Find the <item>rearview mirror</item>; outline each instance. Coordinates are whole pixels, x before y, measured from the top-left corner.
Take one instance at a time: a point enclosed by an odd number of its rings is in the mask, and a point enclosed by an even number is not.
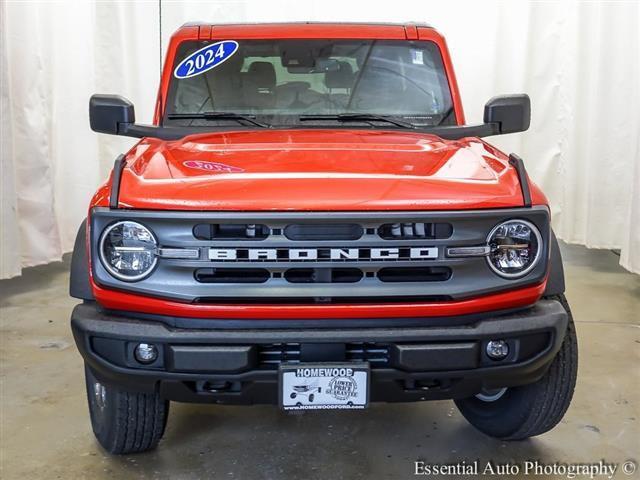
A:
[[[498,130],[497,134],[503,134],[526,131],[530,125],[530,99],[528,95],[524,94],[514,94],[512,95],[502,95],[491,98],[486,104],[484,110],[484,123],[497,125]]]
[[[126,124],[130,125],[135,123],[135,113],[133,104],[128,100],[118,95],[112,95],[96,94],[91,96],[89,104],[89,113],[91,129],[96,132],[118,135],[123,133],[124,125],[120,126],[120,124]]]

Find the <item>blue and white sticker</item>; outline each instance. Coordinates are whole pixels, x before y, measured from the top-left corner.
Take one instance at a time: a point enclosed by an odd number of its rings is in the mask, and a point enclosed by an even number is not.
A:
[[[411,49],[412,60],[412,64],[424,64],[424,55],[422,50]]]
[[[206,72],[222,64],[237,52],[238,48],[238,42],[231,40],[224,40],[208,45],[201,49],[193,53],[180,62],[180,64],[174,69],[174,77],[181,79],[189,78]]]

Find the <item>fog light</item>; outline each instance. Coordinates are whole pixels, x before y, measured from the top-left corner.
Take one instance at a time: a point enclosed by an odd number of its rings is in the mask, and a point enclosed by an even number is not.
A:
[[[509,346],[505,341],[501,340],[492,340],[487,343],[486,350],[487,355],[492,359],[497,360],[501,360],[507,357],[509,353]]]
[[[137,361],[144,364],[148,364],[153,362],[157,359],[158,355],[158,351],[155,345],[151,344],[143,343],[139,343],[134,350],[134,354]]]

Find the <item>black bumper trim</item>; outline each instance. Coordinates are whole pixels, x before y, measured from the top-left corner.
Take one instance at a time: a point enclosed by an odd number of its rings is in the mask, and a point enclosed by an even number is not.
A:
[[[73,334],[81,354],[100,380],[127,389],[141,391],[159,391],[168,399],[180,401],[230,403],[277,403],[277,370],[257,368],[255,364],[255,349],[261,345],[279,343],[331,343],[368,342],[383,344],[389,346],[389,364],[371,370],[371,401],[406,401],[426,399],[459,398],[477,393],[481,388],[493,388],[531,383],[542,377],[560,347],[566,331],[568,318],[563,306],[555,300],[541,300],[529,309],[511,314],[482,319],[470,325],[454,326],[383,328],[339,328],[339,320],[332,329],[239,329],[227,330],[195,329],[175,329],[161,323],[113,316],[101,311],[96,304],[87,303],[76,306],[71,319]],[[137,342],[156,343],[164,346],[159,363],[148,366],[136,365],[130,352]],[[501,362],[493,362],[483,357],[483,342],[497,338],[513,339],[512,356]],[[110,362],[93,347],[96,337],[124,345],[122,362]],[[526,358],[518,358],[519,342],[541,333],[548,334],[546,347]],[[203,368],[195,357],[189,358],[189,351],[203,358],[215,358],[226,346],[244,346],[248,348],[228,349],[228,364],[215,367],[218,362],[210,362],[211,369]],[[207,382],[228,383],[233,389],[202,391],[202,384]],[[175,346],[180,353],[179,368],[175,368]]]

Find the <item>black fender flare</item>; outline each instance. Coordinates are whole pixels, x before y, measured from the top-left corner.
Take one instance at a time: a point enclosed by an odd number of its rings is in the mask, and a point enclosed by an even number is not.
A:
[[[565,292],[565,283],[564,272],[561,253],[558,242],[554,232],[551,230],[550,241],[549,273],[545,290],[543,295],[546,296],[559,295]]]
[[[69,288],[70,296],[78,299],[95,301],[89,281],[89,258],[86,249],[86,217],[79,228],[75,241],[72,255],[70,273],[70,286]]]

